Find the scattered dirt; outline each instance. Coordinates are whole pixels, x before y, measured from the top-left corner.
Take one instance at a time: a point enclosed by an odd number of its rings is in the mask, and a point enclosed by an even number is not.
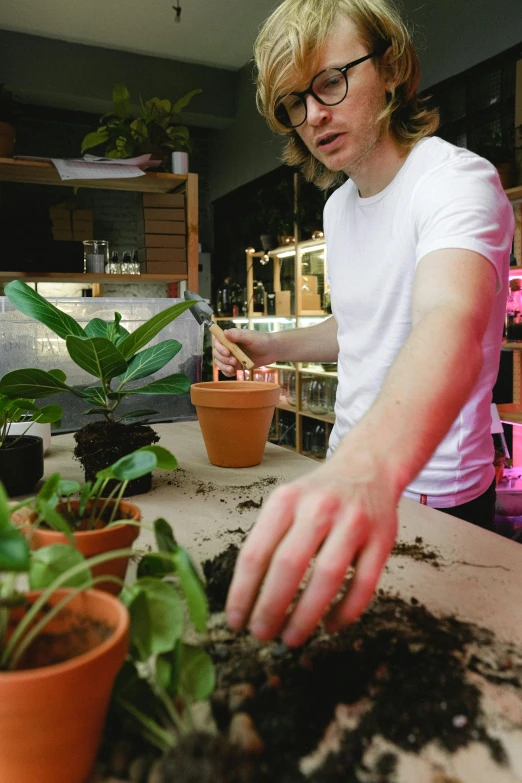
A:
[[[392,550],[391,555],[400,556],[405,556],[418,561],[428,561],[434,568],[440,568],[440,553],[426,547],[421,536],[416,536],[414,543],[410,543],[397,541]]]
[[[190,735],[182,740],[174,749],[170,751],[157,767],[155,774],[155,783],[246,783],[254,780],[255,762],[253,758],[241,752],[237,745],[228,742],[225,738],[198,732]]]
[[[241,513],[245,510],[254,509],[260,509],[263,503],[263,499],[262,496],[257,503],[253,500],[249,500],[238,503],[236,507]]]
[[[224,610],[225,604],[235,565],[239,552],[238,546],[231,543],[225,551],[211,560],[208,560],[203,563],[203,570],[206,581],[206,591],[211,612],[220,612]]]
[[[122,457],[146,445],[150,445],[159,441],[159,437],[155,431],[147,425],[139,424],[110,424],[105,421],[96,421],[88,424],[73,435],[77,445],[74,450],[74,455],[80,462],[84,469],[86,481],[93,481],[98,471],[109,466]],[[142,494],[150,491],[152,480],[152,473],[128,483],[125,496]],[[107,493],[111,491],[113,482],[109,482]]]

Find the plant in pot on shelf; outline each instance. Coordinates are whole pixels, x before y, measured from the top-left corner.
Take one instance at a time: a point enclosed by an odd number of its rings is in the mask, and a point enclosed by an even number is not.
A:
[[[262,248],[266,252],[276,248],[280,245],[295,243],[294,230],[294,214],[293,185],[291,180],[285,178],[274,187],[259,189],[255,195],[255,201],[252,209],[253,225],[251,232],[253,237],[257,231],[261,231],[259,238]]]
[[[7,89],[3,84],[0,84],[0,157],[12,157],[16,136],[16,132],[15,127],[17,111],[17,104],[13,93]]]
[[[114,597],[93,588],[98,581],[90,575],[89,566],[100,558],[87,562],[77,550],[60,544],[32,553],[22,532],[11,523],[6,494],[0,483],[0,780],[12,783],[26,783],[31,780],[40,783],[84,783],[93,763],[100,740],[114,679],[125,659],[129,623],[127,609]],[[19,576],[29,583],[29,592],[19,586]]]
[[[34,487],[44,473],[44,449],[42,436],[27,434],[33,424],[47,424],[59,422],[62,415],[62,408],[57,405],[48,405],[40,408],[30,399],[11,398],[0,393],[0,480],[4,485],[8,494],[12,496],[32,491]],[[22,432],[16,435],[11,434],[11,425],[24,423]],[[31,421],[26,421],[27,414],[31,417]]]
[[[58,473],[51,475],[44,484],[36,497],[31,499],[13,515],[13,519],[25,532],[32,549],[37,550],[53,544],[73,544],[86,558],[116,550],[129,549],[139,534],[141,515],[139,507],[123,499],[127,486],[131,481],[150,473],[154,469],[173,470],[177,468],[177,460],[168,450],[158,446],[147,446],[120,459],[114,464],[98,473],[95,482],[87,482],[82,486],[74,481],[62,480]],[[116,594],[119,590],[127,570],[129,555],[115,560],[107,560],[92,569],[93,575],[115,577],[99,584],[98,588]]]
[[[75,433],[76,446],[74,453],[84,467],[86,481],[94,480],[98,472],[137,448],[157,442],[159,438],[152,428],[142,423],[124,423],[131,419],[144,419],[154,414],[155,410],[141,409],[119,415],[118,406],[125,397],[137,395],[143,396],[161,394],[175,395],[189,393],[190,381],[184,374],[173,374],[135,388],[134,382],[146,378],[163,368],[182,348],[177,340],[166,340],[149,347],[145,347],[162,329],[195,303],[191,301],[178,303],[157,314],[130,333],[120,324],[121,316],[116,312],[112,323],[95,317],[83,329],[72,317],[61,311],[20,280],[14,281],[5,286],[5,293],[18,310],[44,324],[65,341],[70,358],[78,366],[98,379],[100,384],[81,389],[67,385],[65,374],[58,369],[48,372],[34,368],[15,370],[5,375],[0,382],[0,394],[12,397],[43,398],[69,391],[91,406],[85,413],[89,416],[104,416],[102,420],[87,425]],[[151,474],[129,483],[126,489],[127,494],[139,494],[151,490]]]
[[[187,107],[194,96],[202,92],[202,89],[194,89],[175,102],[155,97],[141,104],[138,116],[133,115],[129,90],[124,84],[116,84],[113,89],[113,111],[101,118],[101,124],[97,130],[86,135],[82,143],[82,153],[93,148],[104,145],[104,153],[107,157],[123,159],[150,152],[155,160],[160,160],[164,168],[168,170],[171,153],[176,151],[191,152],[190,134],[188,128],[180,122],[180,112]]]

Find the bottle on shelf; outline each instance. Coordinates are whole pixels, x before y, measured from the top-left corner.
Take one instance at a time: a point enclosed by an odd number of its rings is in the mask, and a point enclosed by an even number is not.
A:
[[[125,250],[123,254],[121,265],[121,274],[131,274],[132,264],[132,252],[129,250]]]
[[[134,249],[132,257],[131,268],[131,272],[129,273],[139,275],[140,273],[140,264],[138,254],[138,250]]]
[[[114,250],[112,253],[110,262],[106,265],[106,273],[113,274],[121,274],[121,266],[119,258],[119,254],[117,250]]]

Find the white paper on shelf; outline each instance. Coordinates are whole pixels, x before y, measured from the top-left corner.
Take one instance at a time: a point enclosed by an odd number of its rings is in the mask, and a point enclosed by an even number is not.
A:
[[[51,158],[51,161],[55,166],[62,180],[103,179],[113,179],[130,178],[144,176],[145,172],[137,166],[131,165],[120,165],[115,167],[112,162],[90,162],[83,160],[68,160]]]
[[[141,168],[156,167],[160,165],[161,161],[158,159],[151,160],[151,154],[149,153],[132,158],[124,159],[118,159],[96,156],[86,153],[82,160],[93,163],[106,163],[114,165],[137,166]]]

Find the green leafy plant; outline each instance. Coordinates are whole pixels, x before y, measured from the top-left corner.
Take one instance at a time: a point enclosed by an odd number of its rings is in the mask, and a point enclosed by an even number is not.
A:
[[[98,472],[94,482],[86,482],[82,485],[75,481],[63,480],[59,473],[52,474],[44,483],[37,495],[24,503],[32,512],[30,516],[30,525],[33,529],[44,523],[50,528],[64,533],[70,537],[74,531],[85,531],[97,529],[122,521],[119,515],[120,505],[129,482],[145,475],[154,469],[173,470],[177,468],[177,460],[171,452],[161,446],[151,445],[142,448],[118,460],[112,465]],[[71,504],[73,495],[78,495],[78,504]],[[108,493],[109,486],[113,487]]]
[[[133,116],[129,89],[124,84],[116,84],[113,89],[113,111],[102,117],[100,126],[97,130],[86,135],[82,143],[82,152],[105,144],[105,156],[113,158],[129,158],[144,152],[160,151],[164,155],[173,151],[191,151],[191,146],[188,128],[180,122],[180,112],[187,107],[194,96],[202,92],[202,89],[194,89],[175,102],[155,97],[141,104],[141,110],[137,117]]]
[[[0,449],[5,449],[12,448],[30,429],[33,423],[56,423],[60,421],[62,414],[62,408],[57,405],[48,405],[40,408],[35,404],[33,400],[16,398],[12,399],[0,394]],[[27,422],[27,429],[18,436],[9,436],[10,425],[21,421]]]
[[[121,315],[115,312],[113,323],[95,317],[83,328],[69,315],[61,311],[20,280],[5,285],[5,293],[13,304],[24,314],[41,322],[65,341],[69,355],[74,363],[99,380],[101,384],[82,389],[67,386],[65,373],[58,369],[47,372],[36,368],[19,369],[6,374],[0,381],[0,394],[10,398],[44,398],[68,391],[91,405],[85,415],[103,415],[108,423],[153,415],[156,411],[148,409],[131,411],[116,418],[116,411],[121,401],[130,395],[183,394],[189,392],[190,382],[184,374],[173,374],[136,388],[129,384],[148,377],[163,368],[182,348],[177,340],[166,340],[142,350],[162,329],[195,303],[191,301],[178,303],[157,314],[130,333],[121,324]]]
[[[178,545],[168,524],[164,519],[158,519],[153,523],[159,553],[145,555],[139,563],[136,582],[124,587],[120,597],[129,610],[131,621],[129,658],[117,678],[113,694],[113,707],[121,715],[127,717],[151,744],[163,751],[174,746],[182,734],[194,729],[191,703],[209,698],[215,686],[215,673],[211,658],[199,645],[186,643],[186,608],[193,626],[200,633],[205,632],[208,615],[208,605],[203,585],[187,552]]]

